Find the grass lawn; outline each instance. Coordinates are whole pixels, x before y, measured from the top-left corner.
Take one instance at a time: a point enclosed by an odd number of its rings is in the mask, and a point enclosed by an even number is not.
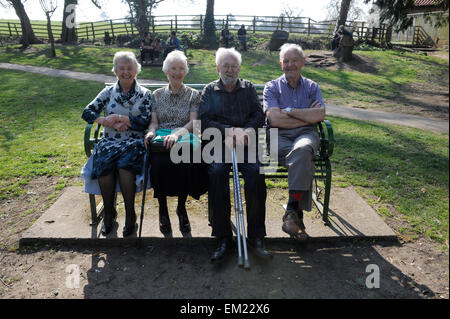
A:
[[[355,50],[354,53],[371,61],[371,68],[367,70],[361,70],[345,68],[339,69],[308,67],[303,68],[303,74],[319,83],[324,97],[328,103],[332,103],[370,108],[387,108],[400,104],[407,105],[410,100],[400,98],[402,94],[398,92],[404,88],[411,91],[410,87],[424,86],[425,84],[436,83],[448,88],[449,82],[449,62],[442,59],[420,55],[389,50]],[[49,67],[54,68],[111,75],[112,59],[115,52],[123,49],[114,47],[80,45],[76,46],[56,46],[57,59],[49,59],[49,45],[35,45],[23,52],[18,50],[18,46],[10,46],[0,47],[0,62],[16,63]],[[262,84],[281,75],[278,59],[278,53],[269,53],[265,51],[251,51],[243,53],[243,61],[240,76],[253,82]],[[215,68],[214,50],[188,50],[188,57],[191,64],[190,71],[185,80],[186,83],[206,83],[218,78]],[[160,67],[143,67],[143,71],[139,74],[139,78],[158,80],[167,80]],[[134,49],[133,51],[138,55],[140,50]],[[306,54],[311,53],[305,49]]]
[[[410,234],[427,236],[438,242],[448,242],[449,200],[449,143],[448,136],[415,129],[336,118],[330,118],[335,131],[336,145],[332,159],[334,172],[333,186],[346,186],[353,185],[381,215],[403,219],[409,223],[410,227],[398,230]],[[83,150],[83,130],[86,124],[81,118],[81,112],[103,87],[101,83],[87,82],[60,78],[56,81],[50,77],[13,71],[0,70],[2,99],[0,101],[0,201],[22,195],[26,190],[25,186],[36,176],[56,176],[61,178],[57,188],[62,189],[72,177],[79,176],[81,167],[86,160]],[[251,58],[258,60],[258,56]]]

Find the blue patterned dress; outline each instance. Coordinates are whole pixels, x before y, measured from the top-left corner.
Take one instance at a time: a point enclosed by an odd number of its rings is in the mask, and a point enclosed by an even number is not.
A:
[[[93,165],[92,178],[94,179],[100,176],[105,176],[118,169],[125,169],[137,175],[141,173],[145,151],[144,140],[145,132],[149,125],[151,114],[151,91],[141,86],[135,81],[129,92],[125,96],[121,92],[121,88],[119,82],[111,86],[105,87],[89,105],[83,111],[82,118],[86,121],[91,124],[105,111],[105,115],[117,114],[129,117],[131,126],[127,131],[121,132],[109,127],[104,127],[104,136],[99,142],[93,153]]]

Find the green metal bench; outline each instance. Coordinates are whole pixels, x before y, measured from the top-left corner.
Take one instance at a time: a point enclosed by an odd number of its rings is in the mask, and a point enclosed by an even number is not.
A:
[[[332,125],[328,120],[324,120],[316,125],[320,136],[320,146],[316,154],[314,159],[316,170],[315,169],[313,192],[313,202],[321,214],[325,224],[329,225],[328,215],[332,175],[332,171],[330,159],[333,153],[334,143],[334,135]],[[88,158],[91,154],[95,144],[101,139],[103,134],[100,130],[101,126],[97,124],[93,131],[93,124],[87,124],[85,129],[84,138],[84,146],[86,155]],[[97,224],[101,219],[103,211],[103,204],[96,205],[95,195],[89,194],[92,224]],[[287,179],[287,168],[279,166],[275,172],[271,173],[266,173],[265,177],[271,179]],[[262,105],[264,84],[254,84]],[[143,84],[143,86],[153,91],[164,86],[166,84]],[[206,84],[185,84],[197,90],[202,91]],[[318,181],[322,181],[324,185],[323,187],[319,185]],[[114,83],[105,83],[105,85],[111,85]],[[321,199],[323,193],[323,201]]]

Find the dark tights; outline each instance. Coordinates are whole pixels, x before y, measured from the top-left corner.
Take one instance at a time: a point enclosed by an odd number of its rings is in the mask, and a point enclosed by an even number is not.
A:
[[[163,216],[168,216],[167,200],[167,196],[159,196],[158,199],[159,207],[159,211],[160,217]],[[177,213],[178,215],[182,213],[186,212],[185,203],[186,203],[187,195],[179,195],[178,198]]]
[[[125,206],[126,215],[125,226],[128,227],[132,227],[136,220],[135,207],[135,195],[136,191],[135,174],[123,169],[119,169],[118,172],[114,172],[104,176],[99,177],[98,180],[102,195],[104,206],[104,224],[109,225],[112,223],[115,212],[115,194],[117,174],[119,178],[119,183]]]

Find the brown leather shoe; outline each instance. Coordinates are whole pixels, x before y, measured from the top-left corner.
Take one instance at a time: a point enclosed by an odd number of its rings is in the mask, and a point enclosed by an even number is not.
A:
[[[286,212],[284,216],[283,217],[283,221],[282,230],[293,238],[304,238],[308,237],[305,230],[306,228],[303,222],[303,219],[299,217],[297,212],[293,210],[286,210]]]

